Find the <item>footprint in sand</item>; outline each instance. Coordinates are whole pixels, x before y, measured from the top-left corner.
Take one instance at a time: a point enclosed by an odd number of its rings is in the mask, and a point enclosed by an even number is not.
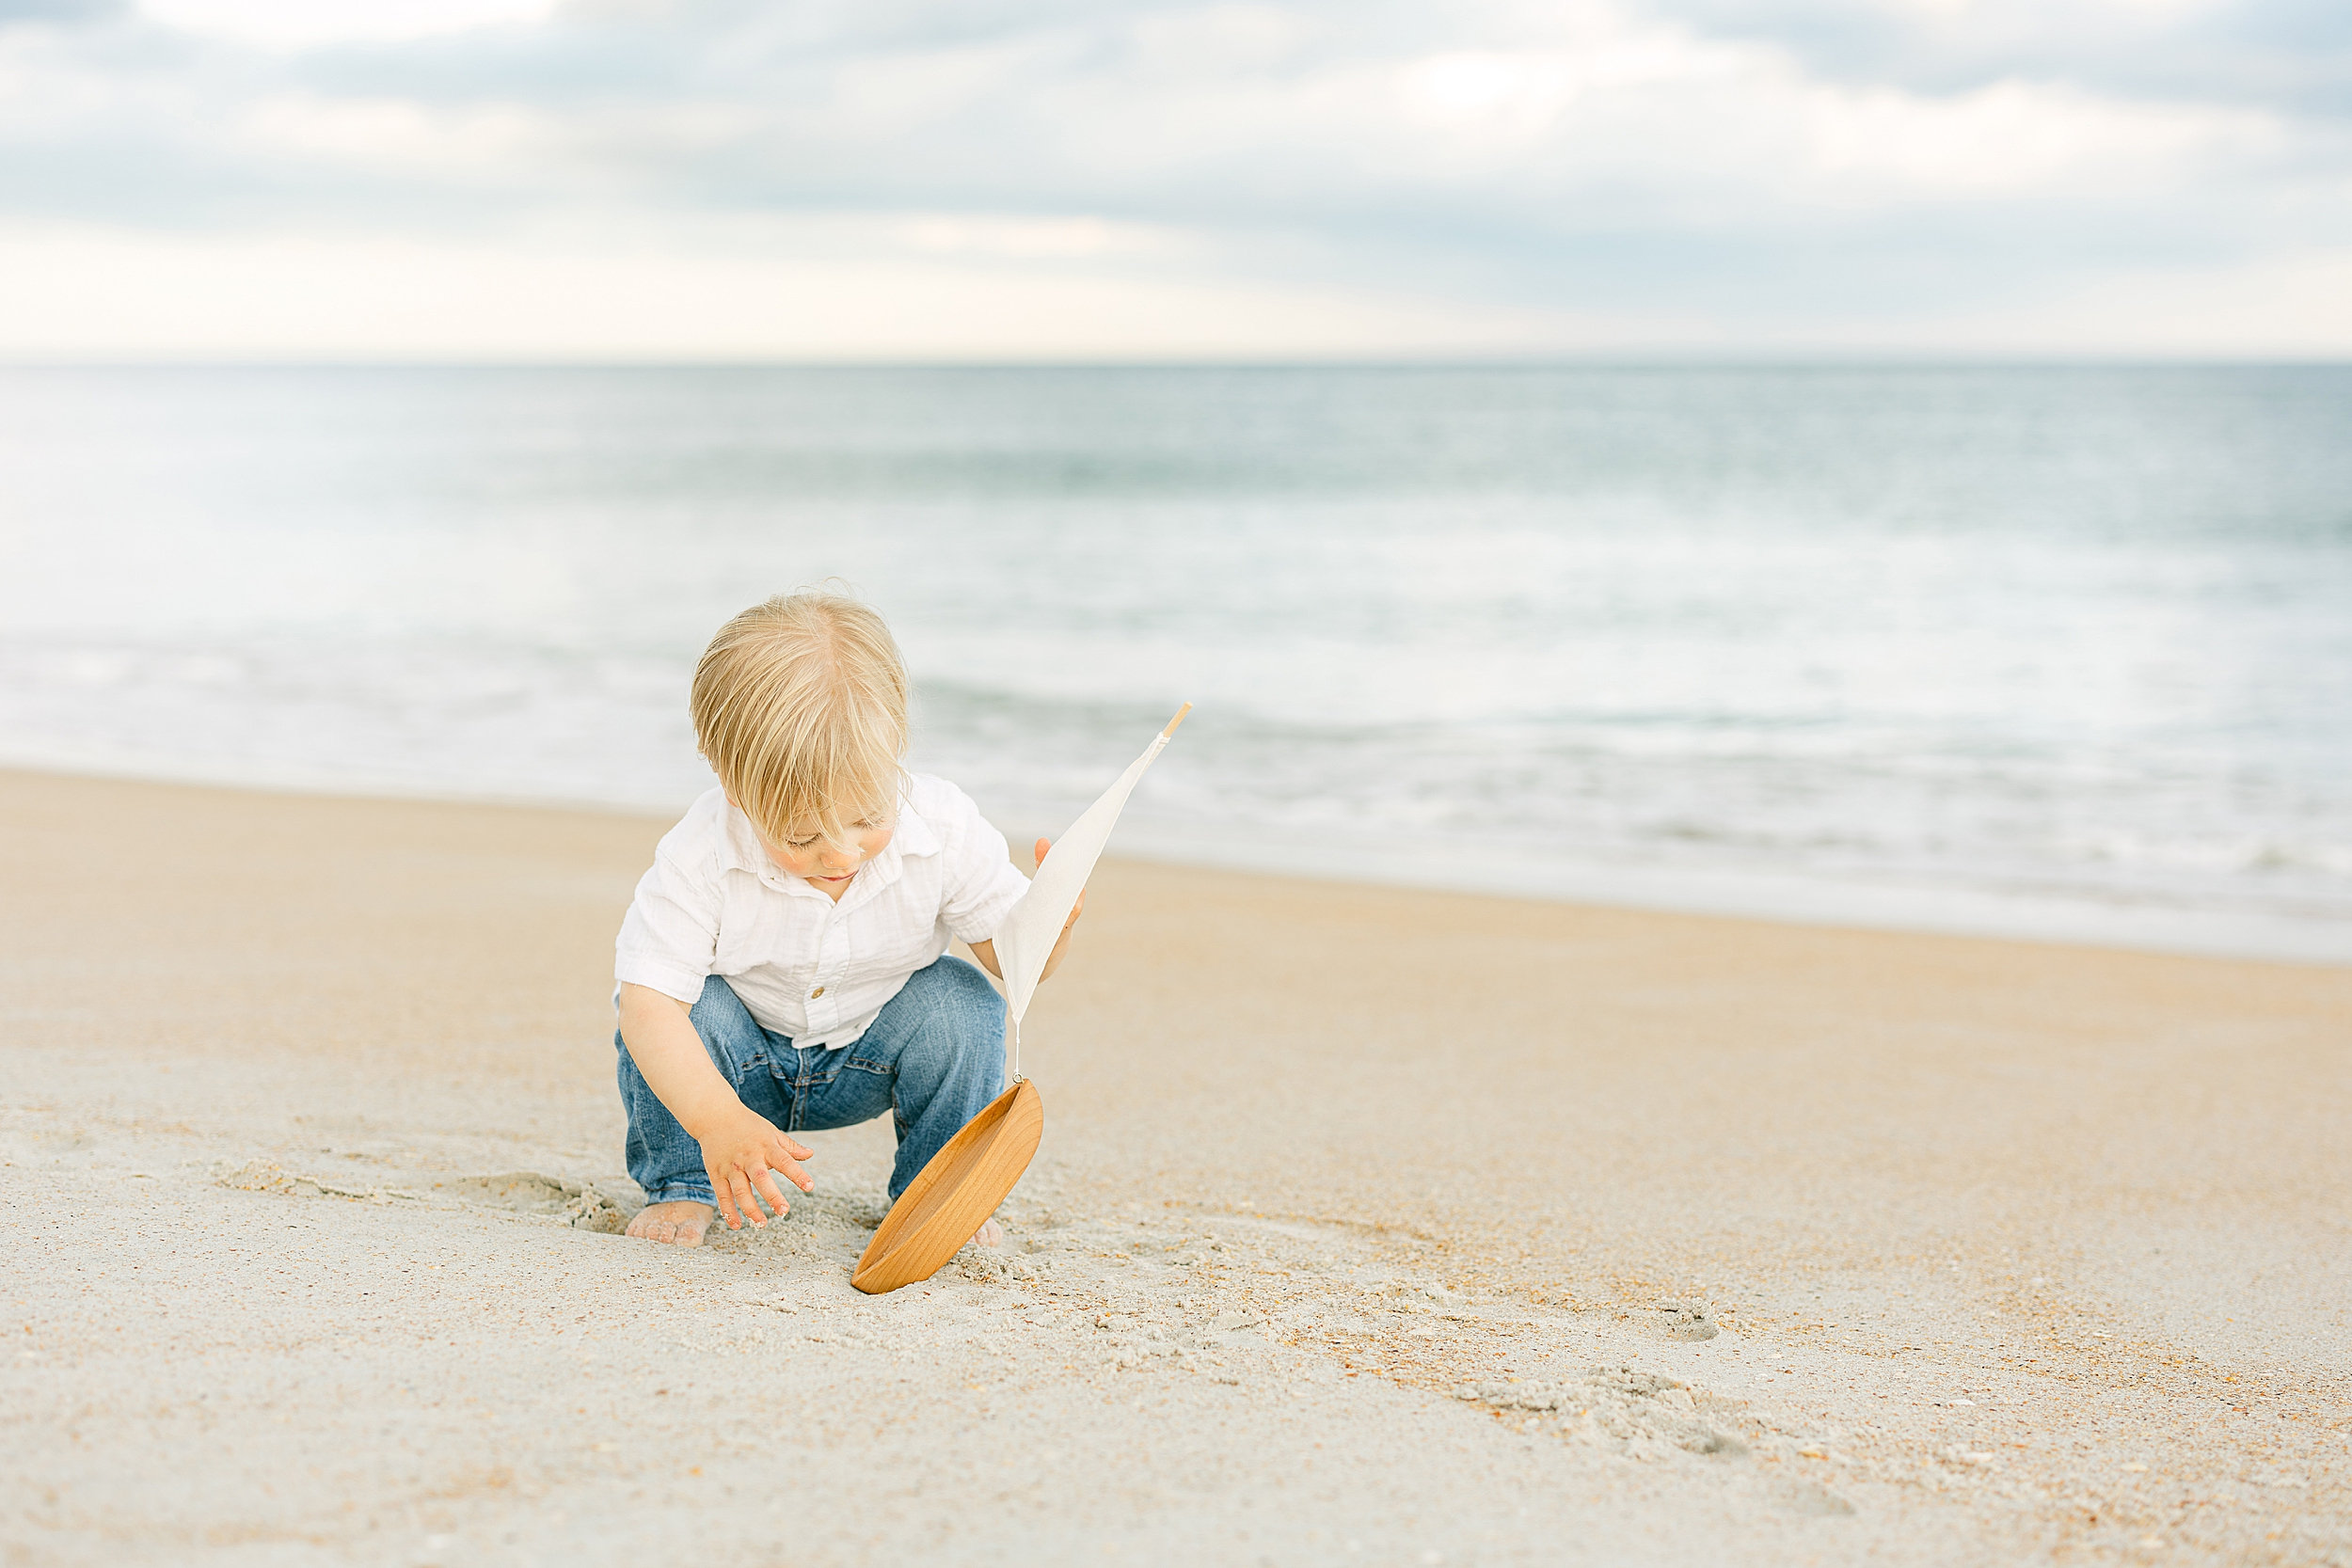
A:
[[[1665,1338],[1680,1340],[1706,1340],[1716,1337],[1720,1331],[1706,1304],[1686,1302],[1665,1302],[1659,1304],[1657,1309],[1661,1316],[1660,1327]]]
[[[334,1180],[288,1171],[272,1160],[255,1159],[235,1169],[215,1171],[216,1184],[240,1191],[269,1193],[298,1197],[325,1197],[377,1203],[418,1200],[421,1195],[405,1189],[375,1186],[358,1186],[342,1180]]]
[[[1739,1459],[1750,1452],[1742,1441],[1716,1427],[1702,1415],[1700,1396],[1677,1380],[1622,1366],[1593,1368],[1581,1378],[1553,1382],[1485,1382],[1461,1386],[1456,1396],[1504,1410],[1529,1412],[1534,1427],[1554,1429],[1564,1437],[1633,1459],[1654,1461],[1678,1452],[1714,1459]]]
[[[442,1193],[471,1205],[562,1218],[577,1228],[616,1235],[626,1229],[628,1215],[615,1201],[594,1186],[570,1182],[532,1171],[514,1171],[493,1175],[458,1179],[436,1184]]]

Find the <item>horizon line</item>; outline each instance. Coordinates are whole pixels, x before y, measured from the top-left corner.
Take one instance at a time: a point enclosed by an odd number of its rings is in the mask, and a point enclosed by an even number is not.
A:
[[[363,356],[55,356],[15,358],[0,353],[0,372],[197,372],[205,371],[528,372],[1061,372],[1156,371],[1164,372],[1714,370],[1719,371],[2050,369],[2352,370],[2352,353],[2319,356],[2124,353],[1961,353],[1921,350],[1724,352],[1708,353],[1661,350],[1586,354],[1319,356],[1189,357],[1140,355],[1134,356],[521,356],[372,357]]]

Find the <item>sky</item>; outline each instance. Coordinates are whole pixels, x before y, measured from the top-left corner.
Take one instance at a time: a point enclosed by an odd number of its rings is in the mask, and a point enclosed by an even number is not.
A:
[[[1186,360],[1645,356],[2352,357],[2352,3],[2325,0],[1621,0],[1120,4],[1119,0],[0,0],[0,358],[15,360]]]

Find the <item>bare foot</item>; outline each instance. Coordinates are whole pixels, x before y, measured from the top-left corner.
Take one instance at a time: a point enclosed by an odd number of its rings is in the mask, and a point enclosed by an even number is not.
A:
[[[715,1212],[711,1205],[691,1200],[654,1203],[642,1210],[631,1221],[626,1232],[628,1236],[681,1246],[699,1246]]]
[[[986,1220],[971,1240],[971,1244],[991,1248],[1002,1246],[1004,1242],[1004,1234],[994,1218]]]

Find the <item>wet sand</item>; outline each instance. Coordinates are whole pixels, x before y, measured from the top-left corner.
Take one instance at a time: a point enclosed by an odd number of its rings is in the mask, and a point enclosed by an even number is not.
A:
[[[1033,1009],[1025,1064],[1046,1100],[1046,1143],[1005,1215],[1014,1244],[880,1301],[849,1291],[848,1269],[881,1211],[886,1129],[818,1134],[819,1190],[784,1223],[682,1253],[608,1233],[637,1199],[622,1173],[608,1001],[612,931],[663,822],[587,813],[336,800],[0,773],[0,1549],[12,1563],[860,1561],[1553,1562],[2352,1562],[2352,971],[1619,911],[1115,863],[1098,873],[1073,956]]]

